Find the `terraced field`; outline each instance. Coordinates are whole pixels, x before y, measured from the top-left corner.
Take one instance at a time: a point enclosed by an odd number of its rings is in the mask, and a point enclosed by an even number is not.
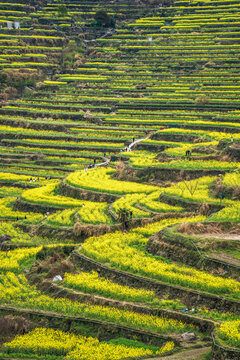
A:
[[[36,359],[95,360],[166,358],[187,358],[211,360],[239,359],[240,349],[240,277],[240,79],[239,75],[240,35],[240,3],[234,0],[146,1],[120,1],[32,0],[28,2],[10,0],[0,3],[0,352],[0,359]],[[104,13],[105,26],[97,16]]]

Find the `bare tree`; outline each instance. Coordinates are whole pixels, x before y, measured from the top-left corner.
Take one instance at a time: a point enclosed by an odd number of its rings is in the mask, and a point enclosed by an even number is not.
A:
[[[181,191],[181,196],[183,196],[185,191],[188,191],[191,196],[193,196],[196,191],[197,190],[199,181],[198,180],[190,181],[188,180],[190,179],[187,179],[182,182],[178,183],[178,187]]]

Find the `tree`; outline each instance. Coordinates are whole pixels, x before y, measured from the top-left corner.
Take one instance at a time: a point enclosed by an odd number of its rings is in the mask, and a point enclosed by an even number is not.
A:
[[[102,10],[98,10],[95,15],[95,19],[100,26],[109,27],[111,24],[111,18],[107,13],[105,10],[101,9]]]
[[[187,179],[177,184],[176,187],[178,187],[181,191],[181,196],[183,196],[186,189],[192,197],[194,194],[198,189],[198,185],[199,181],[198,179],[189,181],[191,180],[190,179],[189,176]]]
[[[132,219],[132,211],[130,211],[126,209],[123,208],[123,209],[120,208],[117,213],[118,215],[118,219],[121,224],[122,230],[129,229],[131,227]]]
[[[59,5],[58,8],[58,17],[64,17],[68,15],[68,13],[67,8],[65,4],[61,4],[63,5]]]

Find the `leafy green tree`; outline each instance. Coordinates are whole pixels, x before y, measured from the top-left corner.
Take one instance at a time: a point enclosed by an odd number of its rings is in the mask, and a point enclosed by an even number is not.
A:
[[[67,8],[65,4],[60,4],[62,5],[59,5],[57,10],[58,12],[58,17],[64,17],[68,15],[68,13]]]
[[[105,10],[101,9],[102,10],[98,10],[95,15],[95,19],[100,26],[107,27],[111,26],[111,18],[107,13]]]

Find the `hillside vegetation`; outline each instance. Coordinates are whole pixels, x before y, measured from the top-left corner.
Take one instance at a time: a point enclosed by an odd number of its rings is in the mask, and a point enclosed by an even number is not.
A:
[[[239,75],[240,37],[240,2],[235,0],[143,1],[78,1],[74,0],[22,1],[7,0],[0,3],[0,296],[0,357],[4,359],[33,359],[96,360],[166,358],[192,356],[196,359],[238,360],[240,352],[240,322],[239,318],[240,286],[240,79]]]

